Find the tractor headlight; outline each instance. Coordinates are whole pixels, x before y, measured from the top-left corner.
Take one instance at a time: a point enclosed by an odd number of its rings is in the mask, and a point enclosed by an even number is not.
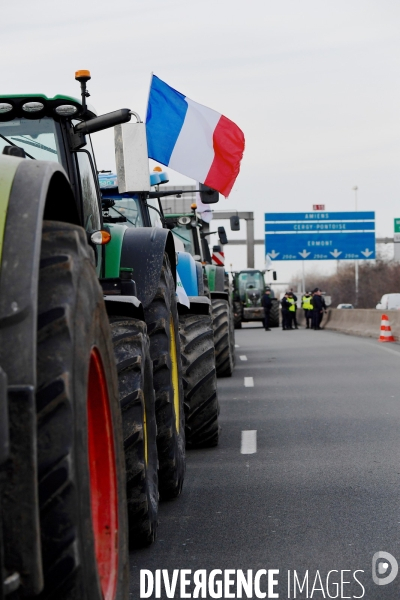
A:
[[[0,114],[4,114],[10,112],[13,108],[13,106],[11,104],[7,103],[0,103]]]
[[[40,102],[26,102],[22,107],[23,111],[30,113],[41,112],[44,108],[44,104]]]
[[[73,105],[65,104],[67,105],[61,105],[56,107],[55,110],[56,113],[61,116],[65,116],[65,117],[74,115],[77,111],[77,107]]]

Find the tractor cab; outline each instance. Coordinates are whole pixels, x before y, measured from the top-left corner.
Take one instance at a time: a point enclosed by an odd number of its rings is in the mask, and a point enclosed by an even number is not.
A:
[[[162,213],[162,208],[157,198],[150,198],[143,194],[131,192],[127,192],[121,193],[118,187],[117,174],[111,173],[99,173],[98,179],[101,193],[103,216],[103,222],[109,224],[120,223],[124,223],[129,227],[153,227],[164,228],[164,217]],[[150,175],[150,185],[155,185],[154,181],[159,179]]]
[[[191,212],[175,214],[164,213],[165,222],[167,227],[172,230],[174,237],[183,243],[186,251],[192,254],[196,260],[208,265],[212,264],[212,258],[208,243],[208,236],[214,233],[218,233],[220,246],[224,245],[228,243],[226,233],[224,227],[218,227],[216,231],[209,231],[208,223],[204,222],[199,214],[196,210],[197,206],[193,203]]]
[[[244,306],[248,307],[253,306],[261,306],[261,299],[265,289],[265,285],[263,273],[261,271],[251,270],[243,271],[237,274],[237,288],[240,300]]]
[[[81,100],[61,94],[51,98],[42,94],[8,95],[0,95],[0,153],[32,160],[56,161],[62,165],[70,181],[74,194],[74,199],[67,202],[55,201],[45,207],[44,218],[48,220],[63,221],[83,226],[87,233],[89,243],[95,252],[98,276],[105,277],[105,253],[104,246],[110,239],[107,228],[103,229],[102,202],[98,180],[98,173],[90,136],[93,133],[115,127],[115,150],[118,155],[117,162],[125,188],[128,184],[144,193],[150,190],[147,151],[142,151],[137,160],[133,161],[131,155],[134,142],[145,138],[145,127],[136,113],[126,108],[97,117],[95,110],[85,102],[89,94],[85,85],[90,78],[90,71],[77,71],[74,78],[81,84]],[[134,202],[129,202],[128,218],[138,226],[142,217],[138,210],[135,211]],[[133,114],[137,123],[129,123]],[[122,129],[122,124],[127,125],[129,129]]]
[[[195,259],[205,263],[211,263],[211,257],[207,242],[204,233],[204,227],[194,208],[192,213],[170,214],[165,214],[166,226],[171,229],[175,239],[179,240],[184,244],[185,250],[191,254]]]
[[[263,321],[264,317],[264,310],[262,304],[262,298],[267,287],[264,278],[264,271],[260,271],[255,269],[247,269],[233,274],[233,298],[234,308],[235,328],[241,328],[242,322],[259,321]],[[268,287],[270,290],[270,297],[273,302],[270,317],[270,326],[275,327],[279,326],[279,305],[272,289]]]

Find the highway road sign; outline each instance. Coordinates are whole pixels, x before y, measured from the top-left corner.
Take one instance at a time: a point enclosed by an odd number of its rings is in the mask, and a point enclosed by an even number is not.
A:
[[[395,218],[394,221],[394,233],[400,233],[400,220],[399,218]]]
[[[273,260],[362,260],[375,258],[375,233],[374,212],[328,212],[323,213],[265,213],[265,253]]]

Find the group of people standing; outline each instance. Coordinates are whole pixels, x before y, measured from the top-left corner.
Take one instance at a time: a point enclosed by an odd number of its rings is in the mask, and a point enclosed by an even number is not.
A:
[[[304,311],[306,323],[306,329],[310,329],[319,330],[326,306],[325,301],[319,288],[315,288],[312,292],[306,292],[302,297],[301,305]],[[286,292],[281,301],[282,323],[282,330],[299,329],[296,314],[297,308],[297,297],[292,290]],[[271,306],[272,308],[271,290],[267,288],[262,299],[262,305],[264,309],[264,326],[266,331],[270,331],[269,325]]]
[[[309,329],[319,330],[324,312],[326,312],[326,303],[321,291],[319,288],[315,288],[312,292],[306,292],[302,299],[302,309],[303,307],[306,323],[306,328]],[[309,326],[311,321],[311,327]]]

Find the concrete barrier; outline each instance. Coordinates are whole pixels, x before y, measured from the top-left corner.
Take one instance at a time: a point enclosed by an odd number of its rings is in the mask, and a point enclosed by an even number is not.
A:
[[[393,335],[396,340],[400,339],[400,311],[396,310],[388,311],[373,309],[333,309],[329,308],[322,322],[322,327],[327,330],[333,330],[355,335],[374,338],[378,339],[380,335],[380,329],[382,314],[386,314],[388,316]],[[304,314],[303,310],[297,310],[298,320],[301,325],[305,324]]]

